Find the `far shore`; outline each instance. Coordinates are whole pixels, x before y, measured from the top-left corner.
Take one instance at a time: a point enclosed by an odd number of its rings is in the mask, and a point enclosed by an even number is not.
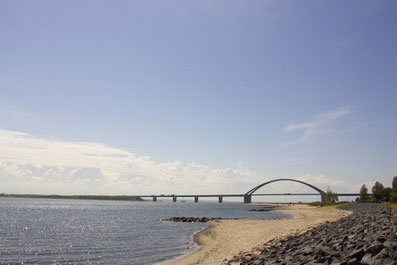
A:
[[[111,196],[113,195],[51,195],[29,194],[10,194],[0,193],[0,197],[22,198],[29,198],[50,199],[65,199],[86,200],[106,200],[127,201],[143,201],[143,199],[137,196],[117,195]]]
[[[193,252],[166,263],[168,265],[217,265],[222,264],[225,260],[242,254],[246,252],[260,252],[260,246],[267,241],[278,238],[301,234],[310,229],[327,221],[334,221],[351,214],[351,212],[338,209],[334,206],[322,207],[314,207],[303,204],[271,204],[282,206],[282,210],[275,210],[278,212],[294,215],[294,218],[284,219],[244,220],[220,220],[212,223],[213,225],[194,235],[195,242],[199,245],[199,249]],[[269,203],[264,204],[269,206]]]

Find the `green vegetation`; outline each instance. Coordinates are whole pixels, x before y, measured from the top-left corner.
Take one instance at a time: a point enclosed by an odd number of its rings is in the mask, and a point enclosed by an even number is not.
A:
[[[397,204],[395,203],[389,203],[391,202],[387,203],[387,206],[392,209],[393,213],[396,214],[397,214]]]
[[[392,192],[392,188],[388,187],[387,187],[383,189],[382,192],[382,201],[387,202],[389,202],[391,198]]]
[[[368,190],[365,184],[363,184],[360,190],[360,202],[364,202],[362,203],[368,202],[370,198],[368,194]]]
[[[336,193],[332,192],[332,191],[329,186],[327,189],[327,190],[325,198],[325,202],[332,203],[336,203],[338,201],[338,197]]]
[[[392,187],[385,187],[381,182],[376,182],[372,188],[372,197],[368,192],[368,187],[364,184],[362,185],[360,191],[360,198],[355,199],[357,202],[366,203],[379,203],[386,202],[388,206],[392,209],[395,214],[397,214],[397,176],[393,178]],[[327,192],[325,197],[325,201],[320,202],[320,201],[309,203],[310,206],[321,206],[319,207],[327,206],[342,205],[348,202],[337,202],[338,200],[337,194],[333,193],[331,189],[328,186]]]
[[[379,183],[381,182],[376,182],[372,188],[372,201],[375,202],[382,202],[383,200],[382,192],[384,188],[383,184]]]
[[[392,192],[390,201],[393,203],[397,203],[397,177],[396,175],[393,179],[392,184]]]
[[[376,182],[372,188],[372,196],[370,196],[369,197],[368,190],[365,184],[361,186],[360,193],[360,198],[356,201],[364,203],[367,202],[378,203],[382,202],[393,203],[397,203],[397,175],[395,178],[394,176],[392,183],[392,187],[384,187],[383,183],[377,182]]]
[[[25,194],[6,194],[2,193],[1,192],[0,197],[4,197],[23,198],[35,198],[56,199],[72,199],[93,200],[108,200],[129,201],[143,201],[143,199],[139,197],[135,196],[129,196],[121,195],[117,196],[95,195],[47,195]]]
[[[348,203],[350,203],[346,201],[336,202],[329,202],[325,201],[321,202],[320,201],[316,201],[316,202],[309,203],[308,205],[313,206],[317,206],[321,207],[328,206],[336,206],[343,205]]]

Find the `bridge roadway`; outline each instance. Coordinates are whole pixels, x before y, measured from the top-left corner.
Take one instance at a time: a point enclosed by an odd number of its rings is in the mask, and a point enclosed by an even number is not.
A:
[[[157,201],[157,198],[173,198],[173,202],[177,202],[177,198],[194,198],[194,203],[198,203],[200,197],[208,198],[211,197],[218,197],[218,202],[222,204],[224,196],[225,197],[241,197],[244,199],[244,203],[249,203],[251,202],[250,197],[248,202],[247,198],[247,194],[207,194],[191,195],[193,194],[178,195],[174,194],[166,195],[160,194],[162,195],[143,195],[141,196],[137,195],[138,197],[145,198],[152,198],[153,201]],[[318,196],[321,194],[317,193],[283,193],[279,194],[252,194],[248,196],[302,196]],[[360,194],[358,193],[337,193],[337,196],[360,196]]]

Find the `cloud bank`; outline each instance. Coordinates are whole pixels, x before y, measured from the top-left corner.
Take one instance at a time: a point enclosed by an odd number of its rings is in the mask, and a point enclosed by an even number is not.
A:
[[[80,142],[69,142],[39,138],[26,133],[4,130],[0,130],[0,192],[11,193],[73,194],[126,194],[137,195],[167,193],[181,194],[186,193],[243,193],[255,186],[270,179],[248,170],[227,168],[223,169],[213,168],[195,163],[184,163],[180,161],[161,163],[156,163],[147,156],[139,156],[129,151],[108,146],[100,143]],[[329,180],[323,177],[319,183],[329,185],[334,180]],[[311,178],[311,183],[316,184],[317,179]]]
[[[177,193],[192,192],[203,193],[236,191],[240,187],[251,187],[254,183],[258,183],[264,179],[252,171],[233,169],[214,169],[207,166],[194,163],[185,164],[179,161],[156,163],[146,156],[138,156],[131,152],[115,148],[98,143],[78,142],[67,142],[55,140],[41,139],[25,133],[4,130],[0,130],[0,177],[2,184],[2,192],[29,192],[75,194],[89,193],[94,194],[128,194]]]

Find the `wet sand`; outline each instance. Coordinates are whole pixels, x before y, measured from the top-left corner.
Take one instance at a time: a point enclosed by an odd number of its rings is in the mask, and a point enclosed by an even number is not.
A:
[[[327,221],[334,221],[338,219],[349,215],[350,212],[341,210],[334,207],[313,207],[303,204],[296,204],[292,205],[282,205],[283,209],[278,211],[296,216],[294,218],[273,220],[225,220],[217,221],[210,227],[200,232],[194,236],[195,241],[199,244],[200,248],[194,252],[178,258],[166,264],[168,265],[217,265],[222,264],[225,259],[229,259],[244,252],[251,252],[264,243],[275,238],[279,238],[291,235],[303,233],[309,229]]]

